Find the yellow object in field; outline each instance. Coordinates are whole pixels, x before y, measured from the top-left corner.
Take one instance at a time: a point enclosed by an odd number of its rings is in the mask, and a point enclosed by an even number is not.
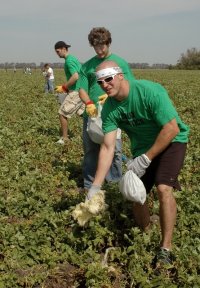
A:
[[[101,190],[95,194],[90,200],[87,200],[76,205],[76,206],[72,213],[73,218],[79,222],[77,223],[81,226],[84,226],[91,218],[106,210],[107,205],[105,203],[105,191]]]

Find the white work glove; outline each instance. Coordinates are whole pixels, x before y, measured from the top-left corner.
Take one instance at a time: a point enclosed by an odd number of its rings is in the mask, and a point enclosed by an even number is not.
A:
[[[105,202],[105,191],[99,190],[90,200],[86,200],[84,203],[82,202],[76,205],[75,209],[72,212],[72,217],[76,220],[77,220],[79,225],[82,226],[83,226],[93,217],[99,214],[100,213],[104,212],[107,207],[107,205]]]
[[[95,194],[101,190],[101,186],[99,185],[92,185],[88,192],[86,196],[86,200],[90,200]]]
[[[145,154],[141,154],[143,155],[137,157],[133,159],[128,161],[126,165],[128,170],[131,170],[140,178],[145,174],[146,170],[149,166],[151,162],[151,161]]]

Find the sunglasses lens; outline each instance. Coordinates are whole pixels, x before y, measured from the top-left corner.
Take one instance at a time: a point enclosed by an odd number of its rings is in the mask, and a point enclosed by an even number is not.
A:
[[[115,77],[111,76],[106,78],[103,80],[107,83],[108,83],[114,79],[114,78]]]
[[[106,78],[103,80],[97,80],[97,83],[100,85],[102,85],[104,82],[107,83],[111,82],[114,78],[115,74],[114,76],[110,76]]]

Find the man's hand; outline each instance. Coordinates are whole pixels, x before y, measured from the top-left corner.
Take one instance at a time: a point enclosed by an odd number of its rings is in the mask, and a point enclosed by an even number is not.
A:
[[[99,104],[103,105],[105,102],[108,96],[107,94],[104,94],[98,97],[99,101],[98,100]]]
[[[100,190],[89,200],[87,200],[76,205],[75,209],[72,212],[72,217],[76,220],[77,220],[79,225],[82,226],[83,226],[93,217],[99,214],[100,213],[104,212],[107,207],[107,205],[105,202],[105,191]]]
[[[98,112],[96,107],[94,103],[92,102],[94,101],[88,101],[86,104],[86,113],[87,113],[89,117],[97,117]]]
[[[126,165],[128,170],[131,170],[140,178],[145,174],[146,170],[149,166],[151,162],[151,161],[145,154],[141,154],[143,155],[137,157],[134,159],[128,161]]]
[[[101,190],[101,186],[99,185],[92,185],[88,192],[86,196],[86,200],[90,200],[95,194]]]
[[[57,86],[56,85],[55,91],[58,93],[66,93],[68,89],[67,88],[66,84],[61,85]]]
[[[62,85],[58,86],[56,86],[55,89],[56,92],[59,93],[63,93]]]

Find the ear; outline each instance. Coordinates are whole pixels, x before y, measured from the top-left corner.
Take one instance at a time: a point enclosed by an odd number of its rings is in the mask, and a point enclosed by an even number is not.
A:
[[[121,74],[118,74],[120,80],[123,80],[124,78],[124,77],[123,73],[119,73]]]

